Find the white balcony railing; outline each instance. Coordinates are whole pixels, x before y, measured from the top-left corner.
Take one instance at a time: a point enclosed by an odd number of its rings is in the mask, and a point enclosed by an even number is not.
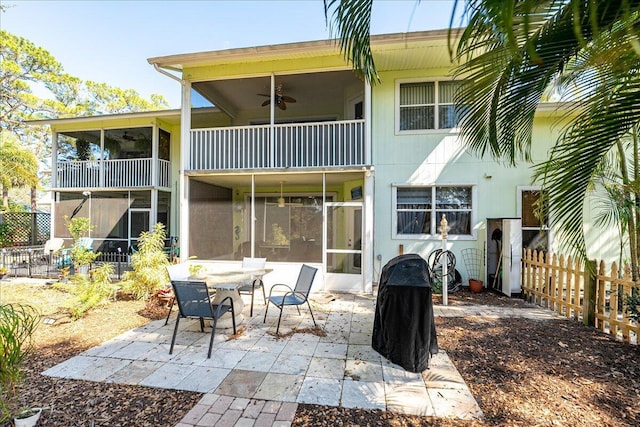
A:
[[[157,186],[166,188],[171,186],[170,181],[171,177],[170,173],[171,169],[171,165],[170,161],[159,159],[157,162],[158,177],[158,181]]]
[[[101,160],[83,161],[69,161],[57,163],[57,180],[55,185],[59,188],[131,188],[157,186],[170,187],[170,162],[163,160],[158,160],[156,165],[158,181],[155,185],[152,181],[152,158],[138,159]]]
[[[225,170],[277,168],[342,167],[365,165],[364,134],[364,119],[363,120],[341,121],[297,124],[279,124],[273,126],[273,141],[271,141],[271,125],[199,129],[191,131],[190,158],[188,164],[188,170]]]

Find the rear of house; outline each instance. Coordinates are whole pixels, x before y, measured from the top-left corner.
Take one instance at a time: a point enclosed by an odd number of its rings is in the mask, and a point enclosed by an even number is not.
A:
[[[541,188],[532,183],[530,164],[510,169],[487,158],[479,159],[465,151],[453,109],[455,91],[463,81],[454,81],[447,46],[447,30],[372,36],[372,49],[383,82],[373,87],[355,77],[332,40],[316,41],[149,58],[149,63],[181,85],[183,106],[180,110],[46,121],[53,131],[52,193],[54,197],[52,236],[68,238],[63,217],[87,216],[96,227],[91,233],[96,251],[134,251],[138,235],[158,221],[167,225],[169,245],[178,241],[181,258],[196,257],[214,264],[237,262],[244,256],[265,257],[275,269],[272,281],[294,276],[302,262],[319,267],[318,288],[340,291],[370,292],[385,262],[402,252],[414,252],[426,257],[441,246],[439,223],[444,214],[450,227],[448,246],[458,258],[457,268],[465,280],[468,274],[459,255],[464,248],[476,248],[482,253],[483,279],[496,274],[497,261],[503,257],[505,244],[510,248],[509,266],[517,259],[518,247],[553,248],[553,242],[544,220],[537,219],[533,210]],[[556,105],[542,105],[534,121],[533,161],[544,160],[560,129],[556,124]],[[517,285],[506,283],[504,293],[518,292]],[[495,230],[508,232],[498,240]]]

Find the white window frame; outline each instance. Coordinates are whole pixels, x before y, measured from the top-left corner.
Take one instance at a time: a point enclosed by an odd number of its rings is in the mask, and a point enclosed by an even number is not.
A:
[[[522,219],[522,200],[523,192],[532,191],[538,191],[542,192],[543,188],[540,186],[517,186],[517,216]],[[551,228],[548,224],[552,222],[551,215],[549,211],[549,218],[547,218],[547,224],[543,224],[541,228],[547,232],[548,244],[549,253],[553,253],[554,236]],[[527,227],[523,225],[521,227],[522,236],[524,231],[538,230],[538,227]]]
[[[435,193],[435,188],[440,187],[471,187],[470,234],[460,235],[452,234],[448,234],[447,240],[477,240],[477,212],[478,206],[477,185],[469,183],[443,183],[421,184],[392,184],[392,203],[391,207],[392,213],[392,225],[392,239],[423,240],[442,239],[439,228],[440,224],[440,218],[436,218]],[[404,234],[398,233],[397,213],[397,192],[398,188],[432,188],[432,201],[433,199],[430,230],[433,233],[423,234]]]
[[[439,99],[439,83],[444,82],[453,82],[458,81],[445,77],[440,78],[428,79],[421,78],[405,79],[399,79],[395,81],[395,133],[398,135],[425,134],[434,133],[459,133],[459,127],[449,128],[439,128],[439,108],[440,104]],[[400,127],[400,112],[401,108],[400,103],[400,88],[402,84],[410,84],[413,83],[434,83],[434,129],[423,129],[401,130]],[[452,105],[448,103],[442,105]],[[424,104],[428,106],[432,104]]]

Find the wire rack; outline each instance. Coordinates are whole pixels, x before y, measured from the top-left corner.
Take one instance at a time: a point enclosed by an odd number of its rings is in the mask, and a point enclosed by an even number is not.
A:
[[[461,251],[462,258],[469,277],[478,280],[482,280],[482,251],[478,249],[474,248],[466,248]]]

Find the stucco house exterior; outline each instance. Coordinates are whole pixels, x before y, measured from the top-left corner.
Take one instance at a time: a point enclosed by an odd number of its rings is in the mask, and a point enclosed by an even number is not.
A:
[[[540,188],[532,183],[530,164],[508,167],[467,153],[458,134],[452,104],[459,81],[452,80],[446,30],[371,36],[372,49],[382,82],[372,87],[356,77],[332,40],[327,40],[193,53],[151,58],[147,62],[182,87],[182,109],[176,110],[42,121],[51,126],[53,141],[52,186],[53,237],[67,237],[63,216],[81,215],[92,218],[94,248],[103,252],[131,250],[140,232],[161,221],[179,242],[181,258],[195,257],[212,264],[238,262],[244,256],[263,256],[274,269],[273,283],[293,277],[302,262],[320,267],[315,286],[324,290],[370,292],[384,264],[399,253],[418,253],[425,257],[442,245],[438,228],[443,213],[450,224],[447,247],[458,256],[457,268],[465,281],[468,275],[459,255],[464,248],[477,248],[483,255],[484,266],[496,262],[487,258],[498,243],[494,230],[503,218],[520,219],[509,226],[522,247],[553,248],[552,235],[532,212]],[[534,122],[532,161],[544,160],[559,131],[556,104],[541,104]],[[590,245],[606,251],[606,236],[599,236]]]

